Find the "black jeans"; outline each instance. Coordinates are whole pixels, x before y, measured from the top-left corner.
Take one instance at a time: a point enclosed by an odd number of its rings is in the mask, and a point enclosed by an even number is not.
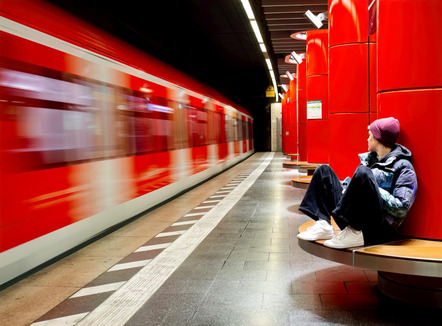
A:
[[[372,172],[368,167],[358,166],[346,191],[342,194],[343,188],[340,181],[332,169],[328,165],[323,165],[316,169],[299,210],[315,220],[322,219],[330,222],[331,215],[341,230],[348,226],[352,227],[363,232],[365,244],[385,241],[394,235],[394,231],[385,218],[383,211],[383,201],[380,194],[377,183]]]

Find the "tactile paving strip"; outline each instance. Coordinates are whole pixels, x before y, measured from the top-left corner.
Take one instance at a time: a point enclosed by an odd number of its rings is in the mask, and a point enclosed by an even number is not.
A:
[[[247,170],[242,172],[231,181],[190,211],[177,221],[123,259],[97,278],[58,305],[34,322],[31,326],[70,325],[76,325],[99,306],[113,294],[130,280],[166,249],[170,246],[187,231],[198,223],[202,217],[207,215],[213,208],[223,204],[224,199],[247,180],[252,173],[258,173],[255,179],[264,171],[258,167],[254,170]],[[273,155],[269,155],[260,166],[266,163],[266,167],[273,157]]]

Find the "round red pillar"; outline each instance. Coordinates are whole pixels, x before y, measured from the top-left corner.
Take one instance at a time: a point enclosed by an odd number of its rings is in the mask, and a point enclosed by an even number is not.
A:
[[[282,139],[282,149],[283,153],[288,153],[287,149],[287,145],[288,125],[288,110],[287,99],[287,95],[281,99],[281,119]]]
[[[307,70],[306,74],[307,90],[307,144],[308,148],[307,157],[307,161],[313,163],[329,163],[329,124],[328,101],[328,30],[314,30],[307,32]]]
[[[378,80],[378,113],[380,118],[393,116],[400,120],[401,131],[398,142],[409,148],[413,154],[413,162],[417,175],[419,186],[415,203],[405,220],[401,232],[405,235],[430,239],[442,240],[442,209],[441,198],[442,170],[439,165],[442,160],[442,41],[442,29],[440,25],[440,15],[442,11],[442,1],[438,0],[417,1],[413,0],[377,0],[378,24],[377,28]]]
[[[298,144],[299,155],[298,157],[300,161],[307,161],[307,112],[306,83],[306,62],[304,59],[300,65],[299,63],[297,67],[298,83],[298,99],[297,103],[298,107]]]
[[[378,115],[377,86],[377,36],[376,31],[372,31],[372,34],[369,35],[369,116],[369,121],[370,123],[377,119],[378,119]],[[372,19],[376,20],[376,16],[371,18]],[[376,24],[376,21],[373,23]]]
[[[370,87],[375,81],[375,76],[370,75],[370,43],[368,39],[368,5],[366,0],[350,0],[345,2],[338,0],[329,0],[329,100],[330,142],[330,164],[340,179],[351,176],[360,162],[357,154],[367,150],[367,127],[370,122]]]
[[[297,114],[297,79],[295,78],[290,81],[290,88],[287,96],[289,96],[290,102],[288,106],[290,111],[289,118],[289,142],[290,154],[298,154],[298,142],[297,119],[298,121]]]

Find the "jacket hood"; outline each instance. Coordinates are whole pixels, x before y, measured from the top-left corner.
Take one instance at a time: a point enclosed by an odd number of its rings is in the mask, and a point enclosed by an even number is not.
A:
[[[379,161],[381,162],[385,162],[394,157],[397,159],[395,160],[405,159],[411,162],[412,158],[412,155],[410,150],[404,146],[399,144],[396,144],[392,151]]]
[[[412,156],[411,151],[404,146],[399,144],[396,144],[392,151],[380,160],[378,161],[376,152],[370,152],[362,153],[358,155],[361,161],[361,164],[368,166],[371,166],[376,163],[386,166],[393,164],[398,161],[403,159],[409,161],[411,164]]]

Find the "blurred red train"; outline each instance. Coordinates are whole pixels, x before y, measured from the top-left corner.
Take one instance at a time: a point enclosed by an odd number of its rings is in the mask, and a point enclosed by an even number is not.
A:
[[[21,275],[94,237],[107,229],[135,216],[240,161],[253,153],[254,149],[252,132],[253,120],[249,113],[207,87],[140,51],[69,14],[41,0],[2,0],[0,23],[0,284],[6,284]]]

